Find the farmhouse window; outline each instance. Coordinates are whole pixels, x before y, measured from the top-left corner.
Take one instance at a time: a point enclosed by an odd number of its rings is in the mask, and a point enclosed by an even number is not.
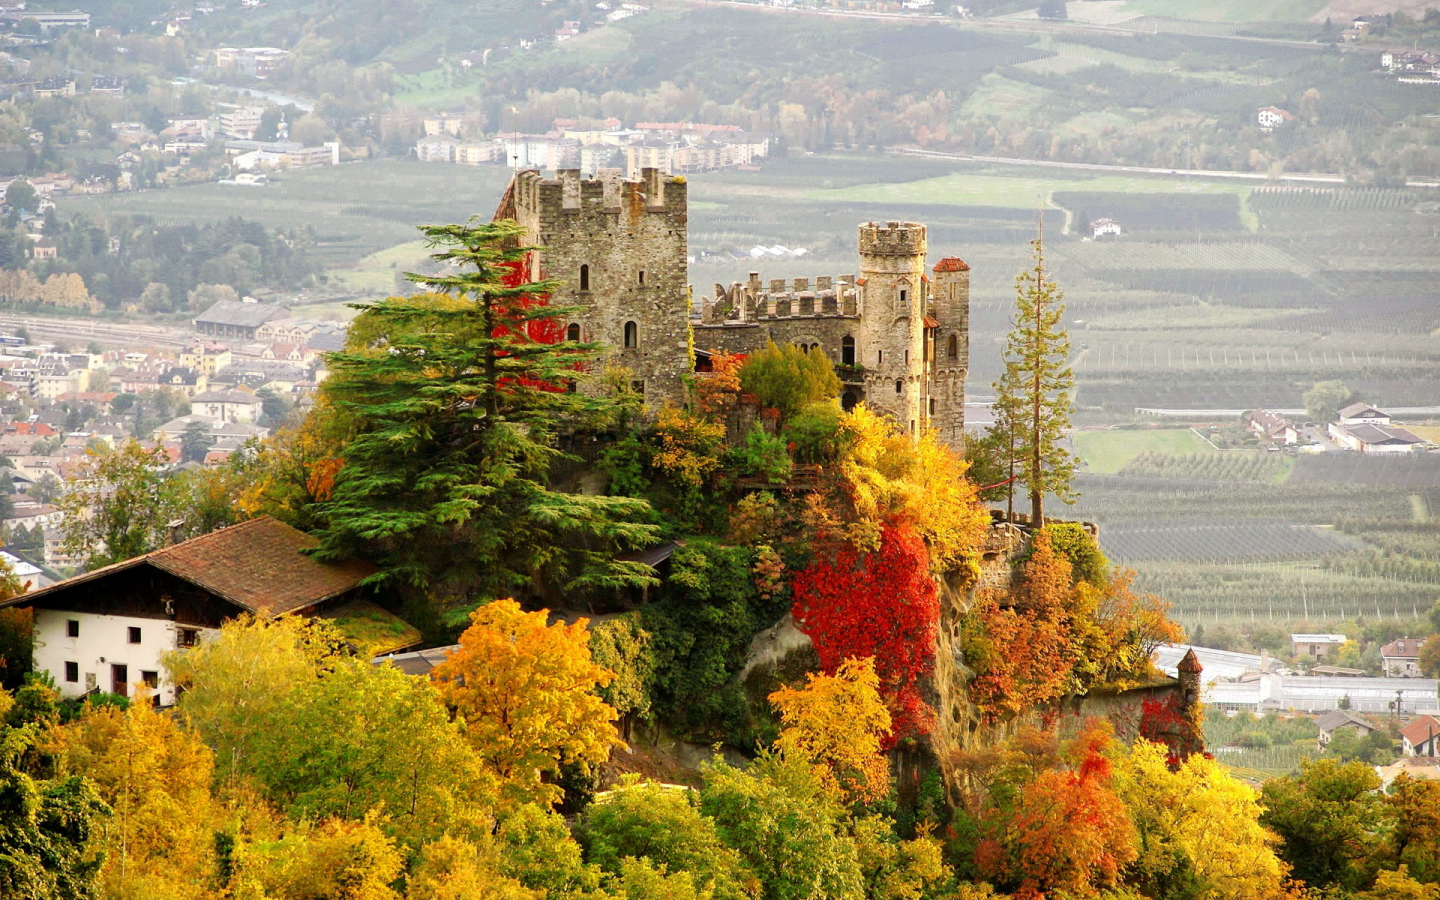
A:
[[[80,622],[77,620],[67,620],[66,627],[66,636],[69,638],[78,638],[80,635]]]

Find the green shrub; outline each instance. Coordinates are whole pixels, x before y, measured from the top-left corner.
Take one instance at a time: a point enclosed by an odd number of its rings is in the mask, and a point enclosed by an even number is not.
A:
[[[793,459],[798,463],[821,464],[830,462],[839,455],[842,444],[841,419],[843,413],[838,403],[832,400],[809,403],[787,422],[782,431],[782,437],[792,448]]]
[[[783,421],[810,404],[838,397],[842,386],[827,355],[821,350],[806,351],[790,343],[781,347],[770,341],[765,348],[749,357],[739,372],[742,390],[757,397],[762,407],[777,409]]]

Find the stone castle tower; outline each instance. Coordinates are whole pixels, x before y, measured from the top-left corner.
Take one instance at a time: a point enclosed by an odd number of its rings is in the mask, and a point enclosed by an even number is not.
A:
[[[692,309],[688,282],[686,182],[646,168],[638,181],[624,181],[616,171],[602,171],[596,179],[582,180],[578,170],[560,170],[552,180],[532,170],[516,173],[495,215],[514,219],[526,228],[526,241],[540,250],[532,256],[532,277],[562,281],[552,298],[555,304],[582,308],[566,325],[567,338],[606,345],[609,364],[627,367],[650,405],[683,398],[683,376],[692,370],[690,346],[701,352],[752,353],[771,341],[824,351],[834,363],[843,383],[842,404],[848,408],[861,401],[896,420],[911,434],[932,426],[944,442],[957,446],[964,434],[964,382],[968,367],[969,267],[955,256],[942,259],[933,268],[933,280],[926,274],[927,232],[925,225],[907,222],[867,223],[859,226],[859,274],[761,281],[758,271],[728,287],[719,284]]]
[[[552,295],[553,304],[583,309],[564,324],[569,339],[602,344],[607,348],[606,364],[629,368],[634,385],[653,406],[666,398],[679,400],[682,393],[682,376],[693,368],[689,349],[688,214],[686,182],[647,167],[638,181],[624,181],[617,170],[603,171],[598,179],[582,180],[579,170],[560,170],[552,180],[531,169],[515,174],[494,218],[513,218],[526,229],[526,242],[541,251],[532,255],[532,278],[547,278],[562,282]]]

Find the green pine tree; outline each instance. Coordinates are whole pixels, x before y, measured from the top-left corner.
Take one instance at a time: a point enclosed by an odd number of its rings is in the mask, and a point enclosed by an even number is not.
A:
[[[1071,424],[1074,381],[1068,362],[1071,342],[1063,326],[1063,294],[1044,269],[1043,233],[1033,243],[1034,266],[1017,277],[1017,308],[1003,356],[1005,367],[1000,379],[994,383],[996,429],[1008,435],[1012,477],[1027,488],[1031,503],[1031,520],[1037,527],[1043,523],[1044,495],[1052,493],[1066,502],[1073,502],[1076,496],[1071,484],[1075,469],[1073,456],[1061,445]]]
[[[330,497],[319,506],[321,554],[332,559],[356,553],[382,566],[381,580],[418,589],[439,609],[453,608],[468,600],[506,596],[524,587],[575,592],[655,583],[653,570],[642,564],[617,560],[616,555],[655,542],[656,529],[639,521],[650,512],[644,500],[563,493],[551,488],[548,475],[563,455],[556,445],[557,428],[606,413],[611,401],[568,390],[597,347],[561,339],[561,322],[577,310],[537,302],[554,284],[523,280],[529,249],[519,245],[524,230],[514,222],[482,223],[473,218],[468,224],[421,227],[443,271],[435,276],[409,275],[430,292],[359,305],[347,350],[332,355],[322,399],[348,426],[351,436]]]

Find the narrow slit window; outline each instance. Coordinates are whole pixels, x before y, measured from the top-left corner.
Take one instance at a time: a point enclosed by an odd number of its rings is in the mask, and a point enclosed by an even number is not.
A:
[[[950,359],[954,359],[958,358],[958,336],[954,334],[951,334],[948,339],[948,356]]]
[[[638,284],[643,287],[645,284],[645,270],[639,270],[638,275]]]
[[[588,264],[581,264],[579,274],[579,291],[590,291],[590,269]]]

